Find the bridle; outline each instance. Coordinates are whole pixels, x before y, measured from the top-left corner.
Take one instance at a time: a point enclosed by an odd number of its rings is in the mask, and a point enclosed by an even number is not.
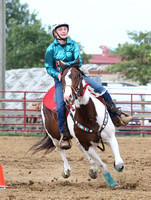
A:
[[[81,77],[78,84],[75,89],[72,85],[67,85],[65,86],[71,87],[72,90],[75,96],[75,99],[79,99],[77,98],[81,96],[80,93],[80,86],[82,82]]]
[[[80,93],[80,87],[82,83],[82,75],[80,75],[78,83],[76,87],[74,87],[71,85],[66,85],[66,87],[70,87],[71,88],[74,95],[72,96],[74,96],[74,100],[80,98],[78,97],[82,96]],[[78,69],[78,72],[79,70],[81,74],[81,71],[76,67],[74,68]],[[67,103],[70,103],[68,101],[67,99]],[[64,71],[66,68],[63,69],[63,70]],[[68,67],[67,66],[67,68],[68,68]],[[63,72],[62,73],[63,75]]]

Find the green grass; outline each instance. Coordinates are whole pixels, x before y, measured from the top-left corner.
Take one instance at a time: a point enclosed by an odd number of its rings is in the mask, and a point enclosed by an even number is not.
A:
[[[0,136],[19,136],[34,137],[39,137],[43,135],[43,133],[33,133],[25,132],[27,133],[22,132],[8,131],[6,132],[0,132]],[[138,135],[133,135],[129,134],[125,135],[127,134],[123,135],[117,135],[116,133],[116,137],[130,137],[134,138],[134,137],[138,138],[142,136],[140,134]],[[147,135],[143,136],[146,137],[151,138],[151,134],[149,134]]]
[[[126,134],[128,135],[116,135],[116,137],[137,137],[137,138],[141,136],[139,135],[130,135]]]
[[[137,135],[133,134],[134,135],[129,134],[125,135],[127,134],[123,135],[124,134],[118,135],[116,133],[116,137],[136,137],[137,138],[141,137],[141,134]],[[145,133],[144,137],[151,137],[151,134],[147,134],[147,136]]]
[[[39,137],[43,134],[41,133],[29,133],[17,132],[13,132],[9,131],[11,132],[3,132],[1,133],[0,131],[0,136],[20,136],[33,137]]]

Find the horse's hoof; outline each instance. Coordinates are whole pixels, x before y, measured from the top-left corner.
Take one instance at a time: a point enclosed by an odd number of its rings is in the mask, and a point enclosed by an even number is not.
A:
[[[104,177],[108,185],[111,189],[115,189],[119,187],[120,187],[117,182],[113,179],[109,172],[105,173],[107,174],[103,174]]]
[[[123,172],[124,168],[125,170],[125,165],[122,166],[122,168],[117,168],[117,166],[116,166],[114,161],[114,166],[115,170],[119,172]]]
[[[110,186],[112,187],[110,188],[114,190],[120,188],[120,185],[118,184],[113,185],[115,186]]]
[[[98,171],[95,171],[92,169],[89,170],[89,175],[92,179],[96,179],[98,177],[97,172]]]
[[[62,177],[66,179],[70,177],[71,171],[69,170],[65,171],[62,172]]]

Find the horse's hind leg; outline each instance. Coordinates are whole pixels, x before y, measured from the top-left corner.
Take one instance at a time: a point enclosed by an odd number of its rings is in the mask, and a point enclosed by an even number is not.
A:
[[[71,168],[69,164],[65,154],[65,150],[63,150],[59,148],[58,149],[59,153],[60,152],[62,159],[64,163],[64,171],[62,173],[63,178],[67,178],[70,177],[71,172]]]
[[[59,144],[59,140],[55,138],[57,138],[57,134],[59,135],[58,125],[57,123],[57,119],[56,121],[57,117],[56,114],[47,108],[42,104],[42,106],[41,110],[44,126],[45,129],[49,137],[52,139],[54,146],[56,146],[61,155],[62,159],[64,163],[64,170],[62,174],[62,175],[64,178],[68,178],[69,177],[71,172],[71,168],[68,162],[66,157],[65,152],[64,150],[60,149]],[[50,126],[51,123],[54,126]]]
[[[109,138],[108,144],[110,147],[115,159],[114,167],[118,172],[122,172],[123,171],[125,167],[124,168],[124,163],[120,155],[118,143],[116,138],[113,134],[113,136]]]

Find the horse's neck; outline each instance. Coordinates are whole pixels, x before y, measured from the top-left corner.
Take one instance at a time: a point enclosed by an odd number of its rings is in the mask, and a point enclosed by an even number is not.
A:
[[[89,101],[90,97],[90,95],[87,89],[87,87],[85,92],[84,90],[83,96],[78,98],[75,102],[75,107],[79,108],[81,105],[87,105]],[[82,82],[83,86],[83,88],[86,84],[87,83],[83,80]]]
[[[79,98],[79,100],[77,100],[75,104],[75,108],[76,112],[75,113],[75,117],[79,122],[80,123],[87,125],[85,126],[91,125],[92,127],[92,122],[95,123],[92,121],[89,120],[95,119],[97,114],[96,111],[95,106],[91,98],[91,97],[87,91],[85,91],[85,93],[83,97]],[[86,123],[89,122],[88,124]]]
[[[86,105],[84,106],[87,106],[91,101],[91,105],[92,103],[95,104],[97,103],[98,105],[98,103],[103,104],[97,100],[99,99],[95,99],[97,98],[89,91],[89,86],[87,86],[85,91],[84,92],[83,96],[81,97],[77,100],[76,99],[75,106],[78,107]],[[86,84],[86,83],[83,79],[83,83],[82,81],[83,85],[84,88]]]
[[[94,96],[89,92],[88,88],[87,88],[83,96],[76,100],[75,104],[75,108],[76,112],[75,113],[75,117],[79,123],[80,123],[86,126],[87,127],[92,128],[93,126],[93,130],[96,130],[96,132],[99,128],[100,124],[102,124],[103,118],[104,117],[103,113],[105,113],[105,108],[103,104]]]

